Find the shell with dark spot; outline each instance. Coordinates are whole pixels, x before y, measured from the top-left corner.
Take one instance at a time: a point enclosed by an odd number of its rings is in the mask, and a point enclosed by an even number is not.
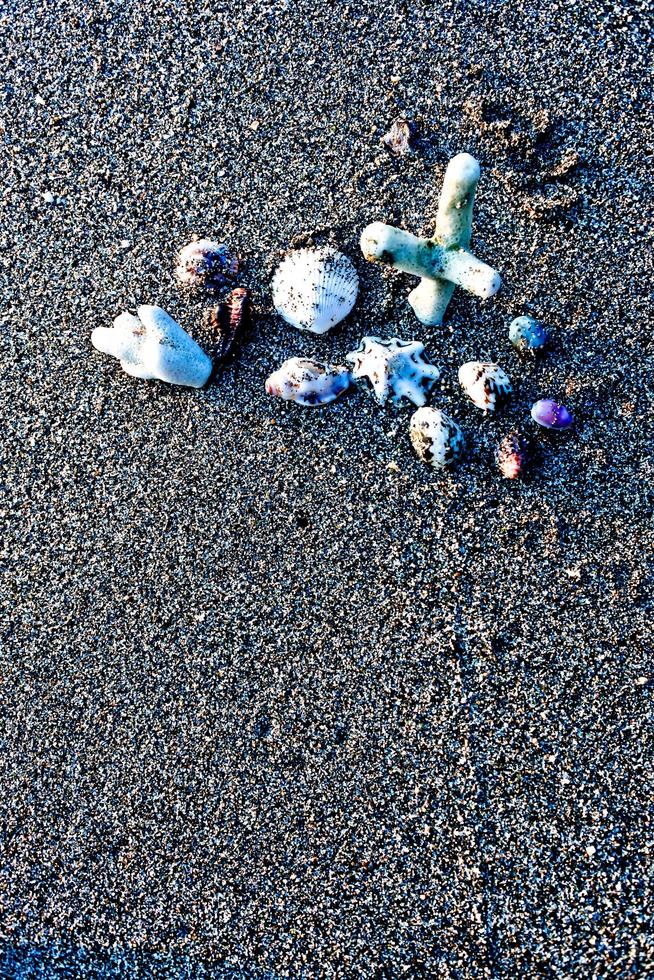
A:
[[[507,479],[515,479],[523,475],[530,460],[530,454],[528,440],[520,433],[516,431],[509,433],[501,442],[496,453],[496,462],[501,475]]]
[[[350,373],[345,366],[327,364],[307,358],[295,357],[287,360],[266,380],[266,393],[290,401],[294,401],[305,406],[318,406],[328,404],[349,388],[351,381]]]
[[[459,382],[475,405],[486,412],[494,412],[497,405],[506,400],[512,391],[512,385],[507,375],[498,364],[489,362],[473,362],[463,364],[458,373]]]
[[[458,425],[441,410],[429,407],[421,407],[412,416],[410,422],[410,437],[414,450],[422,462],[436,469],[441,469],[453,465],[462,458],[465,446],[463,433]]]
[[[520,354],[535,354],[540,352],[548,342],[548,334],[542,323],[529,316],[519,316],[512,321],[509,328],[509,340]]]

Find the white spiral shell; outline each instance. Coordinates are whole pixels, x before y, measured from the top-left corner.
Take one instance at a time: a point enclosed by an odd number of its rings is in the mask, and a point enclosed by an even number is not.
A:
[[[498,364],[489,362],[478,362],[474,361],[463,364],[458,373],[459,382],[464,390],[477,407],[486,412],[494,412],[497,404],[507,399],[512,391],[512,385],[507,375]]]
[[[287,322],[299,329],[319,334],[326,333],[347,316],[354,306],[358,290],[358,276],[352,263],[348,257],[329,246],[314,249],[306,248],[290,252],[276,270],[272,283],[273,302],[276,310]]]
[[[415,451],[422,462],[437,469],[442,469],[459,461],[463,454],[465,445],[463,433],[457,423],[439,409],[428,407],[421,407],[412,416],[410,422],[410,438]]]
[[[271,395],[307,406],[317,406],[331,403],[350,386],[351,379],[349,371],[343,366],[326,364],[310,359],[297,357],[288,359],[266,380],[266,392]]]

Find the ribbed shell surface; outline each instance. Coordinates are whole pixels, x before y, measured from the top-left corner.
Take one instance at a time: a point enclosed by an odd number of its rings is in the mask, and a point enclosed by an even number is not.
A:
[[[354,306],[358,290],[358,278],[355,268],[347,256],[330,247],[326,246],[315,249],[300,249],[289,253],[275,272],[272,284],[273,301],[276,310],[287,322],[299,329],[319,334],[326,333],[347,316]]]

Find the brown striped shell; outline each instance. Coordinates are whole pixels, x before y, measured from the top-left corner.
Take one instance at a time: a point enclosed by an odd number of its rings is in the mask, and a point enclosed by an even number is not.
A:
[[[205,320],[206,325],[211,329],[213,342],[215,347],[214,359],[217,364],[224,364],[237,354],[249,329],[250,321],[250,310],[249,291],[243,287],[233,289],[227,300],[218,304],[207,312]]]

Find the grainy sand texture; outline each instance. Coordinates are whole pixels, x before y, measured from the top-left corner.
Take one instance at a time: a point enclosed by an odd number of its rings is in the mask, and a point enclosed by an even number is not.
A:
[[[479,2],[96,2],[10,0],[3,8],[1,279],[2,555],[0,684],[0,977],[277,978],[634,978],[654,975],[652,736],[652,461],[651,44],[645,3]],[[91,330],[139,303],[159,303],[203,345],[203,300],[184,297],[173,277],[175,252],[195,234],[228,242],[245,261],[238,281],[252,290],[256,322],[242,358],[201,391],[136,380],[90,346]],[[264,380],[287,356],[308,355],[339,363],[366,333],[420,340],[443,372],[432,401],[460,422],[468,442],[468,458],[452,473],[436,474],[416,459],[407,436],[411,406],[381,408],[362,390],[320,410],[267,397]],[[471,249],[504,276],[499,295],[483,302],[457,288],[442,327],[421,327],[405,300],[416,280],[365,262],[357,244],[363,226],[379,219],[421,234],[431,232],[446,162],[463,150],[481,161]],[[334,244],[354,260],[362,282],[355,311],[331,336],[302,335],[273,313],[271,273],[290,244]],[[492,461],[497,441],[516,426],[534,434],[528,408],[541,396],[563,401],[577,418],[570,433],[537,437],[536,463],[525,481],[502,481]],[[457,367],[469,359],[498,360],[514,382],[510,404],[487,419],[458,388]],[[521,361],[508,343],[508,324],[521,313],[542,318],[552,333],[551,349],[541,360]],[[417,126],[414,153],[395,157],[379,141],[399,114]]]

